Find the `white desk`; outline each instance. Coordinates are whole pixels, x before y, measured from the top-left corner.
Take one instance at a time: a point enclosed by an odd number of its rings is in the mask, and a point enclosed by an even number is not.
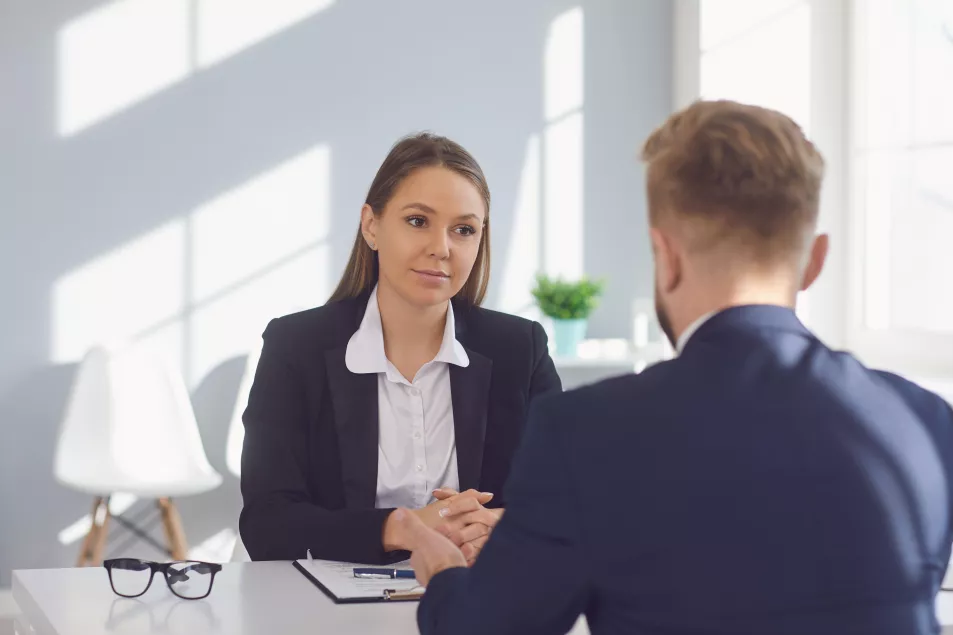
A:
[[[228,563],[217,577],[211,594],[206,600],[192,601],[180,600],[171,594],[164,581],[157,578],[142,599],[122,599],[112,593],[104,568],[13,571],[13,596],[21,611],[16,620],[17,635],[142,635],[157,633],[180,634],[219,633],[231,635],[288,635],[326,633],[337,635],[410,635],[418,633],[415,620],[417,603],[336,605],[286,562]],[[941,592],[937,600],[937,613],[946,633],[953,633],[953,593]],[[580,620],[570,635],[588,635],[584,620]]]
[[[181,600],[172,595],[164,581],[157,575],[146,595],[136,599],[120,599],[111,590],[104,568],[27,570],[13,572],[13,596],[21,611],[16,623],[17,635],[142,635],[162,632],[174,635],[216,633],[231,635],[288,635],[324,633],[338,635],[417,635],[415,602],[336,605],[287,562],[227,563],[216,577],[210,596],[204,600],[191,601]],[[586,635],[589,631],[581,619],[571,635]]]
[[[336,605],[287,562],[227,563],[216,577],[210,596],[203,600],[191,601],[181,600],[172,595],[164,581],[157,576],[148,592],[139,599],[123,599],[113,594],[104,568],[31,570],[13,572],[13,594],[22,614],[18,619],[18,635],[96,635],[109,633],[113,635],[221,633],[231,635],[250,634],[312,635],[316,633],[409,635],[418,633],[415,618],[417,603],[381,603],[357,605]]]

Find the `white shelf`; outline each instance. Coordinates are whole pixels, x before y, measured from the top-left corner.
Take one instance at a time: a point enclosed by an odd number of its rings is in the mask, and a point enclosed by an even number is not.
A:
[[[555,356],[553,358],[556,368],[617,368],[634,369],[639,360],[635,357],[615,358],[594,358],[572,357],[561,357]]]

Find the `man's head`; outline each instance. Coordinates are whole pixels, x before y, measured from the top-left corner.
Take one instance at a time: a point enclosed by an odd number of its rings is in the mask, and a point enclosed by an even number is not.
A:
[[[768,303],[793,306],[798,291],[808,288],[819,275],[827,250],[827,236],[815,236],[824,163],[822,157],[795,122],[779,112],[728,101],[700,101],[672,116],[646,140],[641,156],[647,165],[647,189],[650,229],[655,264],[656,306],[660,323],[674,346],[676,336],[702,314],[735,305]]]

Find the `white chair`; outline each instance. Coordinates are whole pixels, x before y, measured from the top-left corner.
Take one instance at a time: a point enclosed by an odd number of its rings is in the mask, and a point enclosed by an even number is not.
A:
[[[186,559],[187,546],[177,511],[171,498],[207,492],[219,486],[223,479],[208,463],[187,390],[180,374],[161,361],[131,349],[120,352],[97,346],[86,355],[77,373],[59,435],[54,462],[54,476],[61,484],[94,496],[92,523],[79,556],[79,566],[101,563],[110,518],[109,498],[113,493],[123,492],[142,498],[156,499],[161,513],[169,554],[174,559]],[[132,528],[120,515],[116,520]]]

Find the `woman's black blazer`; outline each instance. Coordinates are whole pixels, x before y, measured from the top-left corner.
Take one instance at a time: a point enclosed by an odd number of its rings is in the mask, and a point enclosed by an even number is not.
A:
[[[378,453],[378,387],[376,374],[352,374],[345,366],[345,348],[363,318],[369,294],[272,320],[265,330],[263,348],[243,419],[245,428],[241,482],[244,506],[240,519],[240,536],[253,560],[287,560],[305,558],[307,549],[316,558],[380,564],[407,556],[404,552],[386,553],[381,545],[384,520],[392,510],[375,508]],[[536,322],[454,301],[456,336],[469,355],[469,367],[449,366],[460,487],[495,493],[491,506],[505,506],[503,487],[524,428],[530,401],[539,394],[561,390],[561,383],[547,349],[547,338],[541,326]]]

